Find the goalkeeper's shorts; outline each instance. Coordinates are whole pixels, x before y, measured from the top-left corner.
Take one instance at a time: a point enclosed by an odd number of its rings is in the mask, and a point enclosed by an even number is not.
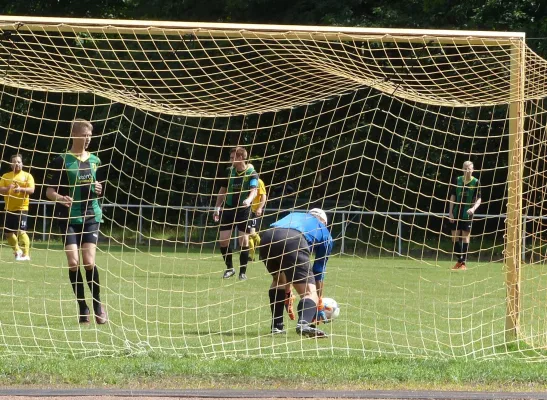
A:
[[[270,274],[275,274],[282,271],[285,275],[288,283],[315,283],[310,261],[310,254],[308,244],[301,232],[293,229],[281,228],[271,228],[261,233],[261,243],[259,251],[260,257]]]

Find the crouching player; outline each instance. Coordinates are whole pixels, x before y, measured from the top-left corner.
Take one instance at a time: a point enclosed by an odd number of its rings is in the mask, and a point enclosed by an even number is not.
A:
[[[323,287],[322,280],[328,259],[333,247],[333,240],[327,228],[327,217],[323,210],[316,208],[306,213],[294,212],[270,225],[270,229],[262,232],[261,237],[260,257],[272,277],[272,283],[269,290],[270,305],[272,313],[272,334],[285,333],[283,318],[286,294],[292,284],[301,298],[297,307],[298,319],[296,332],[302,336],[322,338],[327,335],[312,324],[318,315],[318,307],[321,303],[316,286],[316,279],[314,275],[319,278],[321,291]],[[310,253],[315,253],[315,260],[312,268],[310,260]]]

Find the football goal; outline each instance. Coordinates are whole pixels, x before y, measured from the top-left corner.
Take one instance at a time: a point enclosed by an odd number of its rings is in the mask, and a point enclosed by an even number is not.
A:
[[[0,173],[12,172],[11,156],[21,155],[24,170],[34,177],[36,190],[30,197],[27,226],[30,241],[30,261],[16,261],[10,241],[3,241],[0,248],[0,354],[73,354],[79,356],[152,352],[220,357],[227,356],[345,355],[491,358],[512,353],[539,359],[547,343],[547,249],[543,200],[547,190],[545,159],[547,149],[546,62],[526,46],[524,33],[106,20],[1,16],[0,21]],[[272,335],[268,289],[272,279],[257,254],[248,262],[247,281],[222,278],[225,266],[218,242],[220,225],[212,218],[215,201],[230,165],[230,148],[245,147],[250,163],[266,185],[267,201],[256,230],[260,232],[291,211],[325,210],[334,244],[325,275],[324,296],[335,299],[341,309],[338,319],[322,326],[329,338],[319,340],[303,338],[295,333],[295,323],[285,314],[286,335]],[[103,213],[96,255],[103,304],[108,312],[109,323],[81,325],[53,203],[45,195],[53,158],[70,151],[73,120],[85,119],[94,126],[88,150],[99,158],[103,189],[99,197]],[[240,245],[232,239],[229,251],[238,269]],[[91,293],[84,282],[89,305]]]

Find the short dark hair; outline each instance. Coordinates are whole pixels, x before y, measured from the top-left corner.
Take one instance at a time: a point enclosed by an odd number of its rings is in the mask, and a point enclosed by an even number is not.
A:
[[[245,161],[247,158],[247,152],[245,148],[238,146],[236,147],[235,147],[230,150],[230,154],[235,153],[236,157],[242,157]]]

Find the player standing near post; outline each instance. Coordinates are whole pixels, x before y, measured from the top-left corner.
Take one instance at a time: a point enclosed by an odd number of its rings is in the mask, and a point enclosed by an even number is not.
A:
[[[16,154],[11,157],[12,171],[5,174],[0,178],[0,194],[4,195],[6,212],[5,221],[6,239],[13,250],[16,261],[30,261],[30,240],[26,232],[30,195],[34,193],[35,189],[35,185],[33,177],[30,173],[23,171],[23,160],[21,154]]]
[[[463,163],[464,176],[458,176],[452,183],[450,192],[449,209],[449,218],[451,225],[451,232],[454,245],[454,253],[457,258],[457,261],[452,270],[466,270],[466,264],[467,256],[470,240],[470,235],[473,216],[481,203],[480,181],[473,176],[474,166],[470,160]]]
[[[46,180],[47,188],[46,195],[48,199],[57,203],[54,214],[58,219],[61,231],[64,235],[65,252],[69,268],[69,278],[79,306],[79,323],[89,323],[90,311],[85,300],[83,280],[80,269],[80,249],[83,266],[86,272],[86,279],[92,294],[95,319],[97,324],[105,324],[108,320],[106,312],[100,301],[100,288],[99,271],[95,261],[100,224],[102,220],[102,211],[98,199],[103,193],[103,187],[101,182],[97,177],[101,163],[100,159],[87,151],[91,140],[93,125],[84,119],[78,119],[73,122],[71,131],[72,145],[70,151],[55,158],[50,164]]]
[[[225,176],[221,180],[221,186],[217,198],[213,216],[214,220],[221,223],[219,239],[220,249],[226,265],[226,269],[223,275],[224,280],[232,277],[235,273],[232,261],[232,254],[229,245],[232,231],[237,225],[239,234],[240,254],[240,263],[239,280],[247,280],[246,273],[249,255],[249,237],[247,233],[247,226],[251,211],[251,204],[257,195],[258,175],[252,166],[247,164],[247,151],[242,147],[237,147],[230,150],[230,159],[232,166],[227,168]]]
[[[272,334],[285,333],[283,321],[283,314],[287,287],[292,284],[300,296],[300,301],[297,307],[298,313],[298,320],[296,331],[300,335],[310,337],[326,337],[325,333],[315,327],[312,323],[317,318],[321,292],[318,293],[316,282],[321,280],[321,289],[328,258],[332,251],[333,239],[327,227],[327,216],[323,210],[316,208],[306,213],[294,212],[270,225],[270,229],[262,232],[261,237],[260,257],[263,261],[268,271],[272,276],[272,283],[269,290],[270,305],[272,313]],[[310,260],[311,253],[316,254],[312,269]]]

